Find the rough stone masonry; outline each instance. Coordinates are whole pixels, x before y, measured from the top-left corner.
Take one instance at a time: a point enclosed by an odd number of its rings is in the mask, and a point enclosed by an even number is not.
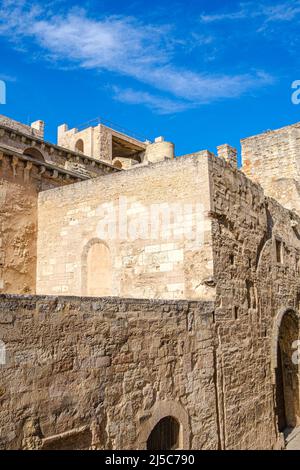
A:
[[[83,131],[60,128],[60,146],[44,141],[44,124],[41,120],[29,127],[4,117],[0,121],[1,202],[0,325],[0,448],[8,449],[284,449],[286,432],[300,426],[299,363],[294,360],[299,338],[300,260],[299,166],[300,162],[299,124],[243,140],[242,149],[245,167],[237,169],[237,151],[227,144],[219,146],[217,156],[206,150],[174,159],[174,146],[160,137],[154,142],[142,142],[98,124]],[[122,214],[111,218],[119,234],[124,218],[136,226],[153,206],[179,207],[183,204],[195,210],[187,217],[171,216],[157,237],[146,235],[135,238],[101,237],[98,230],[108,204],[122,208]]]

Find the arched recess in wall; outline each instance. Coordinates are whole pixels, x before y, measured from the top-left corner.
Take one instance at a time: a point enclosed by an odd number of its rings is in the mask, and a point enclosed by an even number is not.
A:
[[[163,401],[161,402],[156,402],[152,410],[151,417],[142,424],[138,437],[137,448],[140,450],[190,450],[190,433],[189,418],[187,413],[180,403],[173,401]]]
[[[75,145],[75,151],[77,152],[84,153],[84,143],[82,139],[78,139]]]
[[[99,239],[95,238],[90,241],[84,248],[82,256],[82,295],[91,297],[112,296],[112,262],[110,249],[106,243]]]
[[[275,320],[273,329],[272,348],[271,360],[272,370],[272,378],[274,387],[275,411],[278,432],[282,432],[287,428],[293,428],[300,425],[300,408],[299,367],[298,346],[300,327],[300,318],[299,313],[292,309],[288,308],[279,312]]]
[[[42,153],[37,149],[33,147],[32,147],[25,149],[23,153],[24,155],[34,159],[40,161],[44,162],[45,160],[45,159]]]
[[[147,450],[176,450],[180,448],[180,424],[173,416],[168,416],[163,418],[159,421],[151,432],[147,440]]]

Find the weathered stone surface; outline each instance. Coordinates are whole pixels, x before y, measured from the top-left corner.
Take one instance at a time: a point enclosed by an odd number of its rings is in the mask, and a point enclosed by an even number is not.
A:
[[[6,366],[1,366],[0,397],[0,449],[109,448],[133,449],[146,446],[140,437],[151,421],[167,403],[173,403],[170,408],[179,419],[184,411],[190,417],[184,431],[188,448],[217,448],[216,396],[213,365],[213,312],[214,304],[207,302],[182,302],[115,299],[106,299],[94,310],[95,299],[1,296],[0,335],[6,346],[8,358]],[[15,324],[2,324],[1,317],[11,310],[15,312]],[[187,331],[187,318],[192,313],[194,319],[193,326]],[[91,438],[95,433],[95,426],[101,430],[97,438]],[[162,312],[167,306],[168,314]],[[203,339],[197,332],[203,332]],[[123,312],[125,306],[126,312],[125,318]]]
[[[212,300],[215,294],[215,285],[204,281],[213,276],[213,262],[211,228],[211,220],[207,215],[210,209],[208,158],[201,155],[165,161],[152,166],[142,167],[95,179],[55,191],[47,191],[40,195],[39,202],[38,270],[37,279],[37,294],[62,295],[109,295],[140,298],[193,299]],[[164,226],[160,221],[163,211],[156,219],[151,220],[151,211],[159,205],[174,208]],[[115,224],[115,233],[103,240],[99,234],[99,227],[107,219]],[[146,220],[145,237],[141,231],[136,238],[131,238],[130,234],[136,220]],[[101,269],[91,265],[92,260],[102,259]],[[177,212],[191,207],[191,213],[186,217]],[[158,225],[157,233],[153,230],[157,221]],[[182,230],[182,236],[177,234]]]
[[[91,160],[81,169],[84,155],[76,154],[75,173],[62,171],[60,158],[65,161],[64,151],[50,146],[46,153],[57,160],[53,169],[37,158],[21,159],[16,152],[0,151],[1,170],[0,217],[2,242],[0,246],[0,290],[7,293],[39,292],[40,296],[0,296],[0,447],[4,449],[53,449],[57,448],[126,449],[144,448],[157,440],[156,427],[178,429],[176,448],[199,449],[281,449],[284,445],[283,428],[300,426],[299,364],[294,362],[294,343],[300,337],[300,218],[298,142],[299,124],[243,141],[244,173],[236,168],[236,150],[226,144],[219,147],[219,157],[207,151],[146,166],[141,164],[125,172],[112,173],[112,166],[101,167],[106,175],[87,181]],[[103,217],[102,205],[116,201],[125,196],[134,205],[123,208],[122,215],[135,220],[151,204],[200,203],[203,220],[201,239],[173,238],[101,239],[97,229]],[[22,149],[27,139],[16,126],[10,134],[6,129],[2,137]],[[179,234],[187,225],[196,233],[195,219],[191,217],[167,224]],[[101,145],[107,149],[110,137],[108,132]],[[282,155],[286,164],[282,172],[279,160]],[[36,258],[38,267],[37,283],[35,279]],[[43,145],[39,139],[34,147]]]

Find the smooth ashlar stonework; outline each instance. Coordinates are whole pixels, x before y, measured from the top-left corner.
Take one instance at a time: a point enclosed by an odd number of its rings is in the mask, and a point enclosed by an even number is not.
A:
[[[37,294],[57,295],[62,293],[66,295],[87,295],[89,289],[86,283],[86,257],[90,243],[103,243],[109,251],[110,267],[106,276],[111,279],[109,295],[140,298],[192,299],[213,300],[215,292],[214,287],[206,284],[206,280],[213,276],[213,261],[211,227],[211,221],[208,215],[210,208],[210,199],[208,165],[208,159],[200,155],[174,161],[167,161],[151,166],[142,167],[119,173],[116,177],[107,177],[88,181],[66,189],[62,188],[57,191],[45,192],[39,197],[39,224],[38,247]],[[151,230],[157,219],[151,227],[151,219],[147,219],[147,237],[130,240],[130,224],[134,225],[135,221],[140,215],[144,219],[157,204],[169,206],[175,205],[175,213],[167,222],[167,226],[158,225],[157,238],[152,238]],[[114,221],[111,211],[105,211],[105,204],[112,204],[116,211],[116,239],[109,236],[104,239],[99,233],[99,225],[107,215]],[[185,218],[177,217],[177,205],[191,207],[193,212]],[[128,222],[124,239],[122,236],[123,221]],[[187,239],[184,235],[184,230],[189,230],[191,234]],[[49,273],[48,259],[54,260]],[[164,235],[168,229],[170,233],[166,239]]]

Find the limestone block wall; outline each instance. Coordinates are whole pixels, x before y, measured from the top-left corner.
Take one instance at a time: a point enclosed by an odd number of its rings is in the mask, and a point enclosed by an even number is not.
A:
[[[98,131],[96,135],[95,150],[95,155],[102,160],[112,162],[112,134],[109,129],[102,125],[98,125],[100,126],[97,126]]]
[[[236,449],[261,448],[265,449],[284,441],[278,430],[278,417],[276,413],[274,366],[277,344],[274,334],[274,326],[280,313],[290,308],[299,313],[299,294],[300,290],[299,265],[300,254],[299,217],[264,195],[262,188],[245,177],[240,171],[230,168],[220,159],[212,158],[210,171],[212,192],[213,244],[216,291],[217,364],[220,423],[222,447]],[[294,384],[294,396],[299,398],[299,386]],[[282,252],[278,261],[277,242]]]
[[[17,293],[34,293],[36,281],[36,244],[37,222],[37,194],[33,187],[26,187],[15,182],[9,182],[2,179],[0,182],[0,254],[1,258],[0,277],[0,292]]]
[[[159,163],[150,167],[141,167],[77,184],[69,188],[45,192],[39,198],[39,215],[37,290],[38,294],[60,295],[88,295],[87,281],[89,270],[87,263],[88,254],[95,243],[103,241],[111,255],[111,270],[107,272],[111,287],[111,295],[136,298],[199,299],[213,299],[215,294],[214,284],[211,279],[213,271],[211,236],[211,220],[209,219],[210,199],[208,168],[209,155],[205,152],[190,157]],[[175,210],[164,227],[161,214],[152,220],[148,216],[151,209],[160,204],[171,208],[176,203]],[[108,215],[109,222],[116,222],[116,234],[109,232],[104,240],[98,229]],[[184,203],[189,211],[186,217],[179,217],[179,209]],[[137,237],[131,237],[131,228],[142,227]],[[100,266],[102,261],[99,256],[99,285],[101,285]],[[160,229],[155,232],[156,223]]]
[[[8,151],[12,151],[24,153],[45,162],[90,178],[111,172],[118,171],[108,163],[104,163],[92,158],[90,158],[82,153],[75,152],[66,148],[60,147],[45,141],[34,134],[29,134],[25,132],[21,124],[12,128],[6,127],[1,127],[2,123],[0,118],[0,147]]]
[[[297,210],[300,215],[300,198],[298,185],[295,181],[299,181],[300,175],[300,122],[274,131],[270,131],[241,141],[242,149],[243,170],[246,175],[254,181],[260,183],[264,189],[266,194],[274,198],[287,208]]]
[[[76,128],[70,129],[64,124],[58,127],[58,145],[60,146],[74,151],[76,147],[76,143],[81,140],[83,144],[84,154],[99,160],[106,161],[111,163],[113,159],[112,150],[112,137],[115,136],[122,139],[125,142],[132,143],[139,146],[142,150],[146,148],[146,144],[106,126],[102,124],[100,124],[86,128],[81,130]]]
[[[205,302],[128,300],[124,299],[99,299],[0,296],[0,322],[1,358],[3,363],[3,344],[6,352],[5,364],[1,366],[0,391],[0,449],[143,449],[154,426],[164,417],[171,416],[178,420],[181,434],[179,446],[186,449],[218,449],[218,437],[214,366],[213,303]]]
[[[28,160],[24,157],[18,155],[0,151],[0,293],[35,293],[36,285],[37,228],[37,200],[39,192],[62,185],[70,184],[78,179],[76,175],[69,174],[64,170],[56,169],[48,166],[43,162]]]
[[[161,161],[165,159],[174,159],[175,154],[174,145],[173,143],[164,141],[163,138],[158,138],[155,142],[147,145],[143,161],[147,162],[154,163]]]
[[[8,117],[3,115],[0,115],[0,124],[1,124],[10,128],[11,129],[19,131],[30,136],[34,136],[43,139],[44,137],[44,122],[42,121],[37,121],[31,124],[31,126],[23,124]]]
[[[99,126],[95,127],[96,128],[90,127],[80,131],[74,128],[72,129],[68,129],[68,126],[64,124],[58,127],[58,135],[57,139],[58,145],[67,149],[74,151],[76,151],[76,143],[81,139],[83,143],[83,153],[91,157],[95,157],[99,155],[96,148],[97,142],[97,135],[99,132]]]

